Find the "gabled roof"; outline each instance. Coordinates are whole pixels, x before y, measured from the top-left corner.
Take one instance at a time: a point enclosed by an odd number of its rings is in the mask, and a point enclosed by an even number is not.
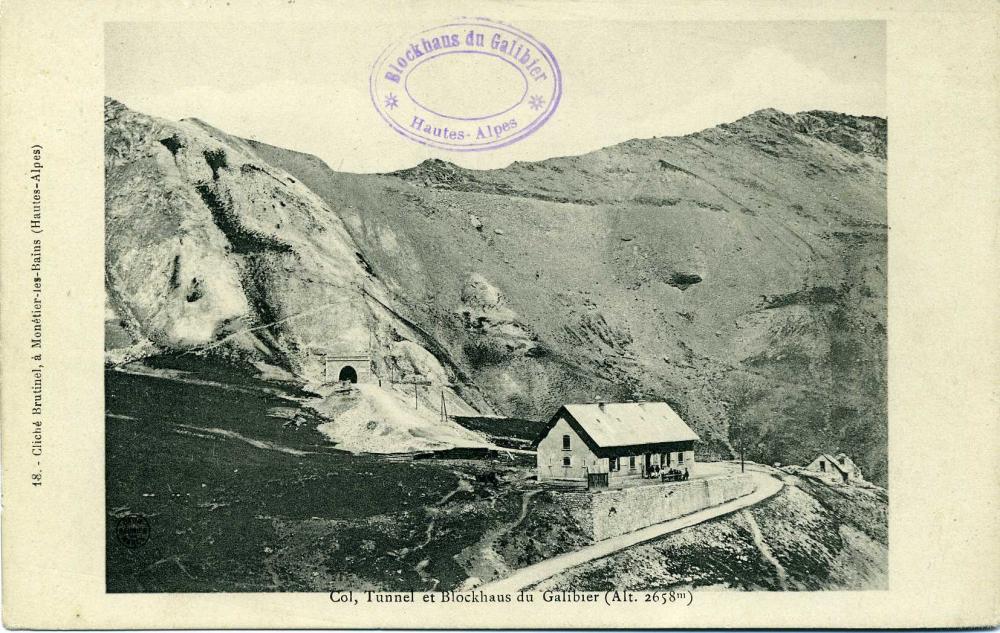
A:
[[[560,417],[565,415],[572,426],[592,445],[599,448],[604,448],[700,440],[698,436],[666,402],[643,402],[636,403],[566,404],[552,417],[552,425]]]
[[[841,472],[845,474],[850,474],[836,459],[828,454],[820,454],[816,459],[824,458],[832,464],[836,468]]]

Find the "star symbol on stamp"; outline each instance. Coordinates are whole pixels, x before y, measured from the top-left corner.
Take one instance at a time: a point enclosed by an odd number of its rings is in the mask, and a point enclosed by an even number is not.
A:
[[[541,96],[535,95],[530,98],[530,107],[534,110],[539,110],[543,108],[544,104],[544,100]]]
[[[398,101],[397,97],[393,94],[389,93],[384,102],[385,107],[392,109],[396,108],[398,105]]]

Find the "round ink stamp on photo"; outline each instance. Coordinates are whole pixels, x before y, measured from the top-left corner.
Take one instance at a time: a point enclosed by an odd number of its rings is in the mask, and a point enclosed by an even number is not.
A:
[[[481,151],[504,147],[530,136],[548,121],[558,106],[562,92],[562,77],[557,61],[547,46],[526,32],[507,24],[482,18],[463,18],[401,38],[386,48],[373,65],[370,80],[370,91],[373,104],[381,116],[396,132],[416,142],[441,149],[460,151]]]
[[[151,531],[151,527],[148,520],[144,515],[138,514],[128,514],[119,518],[115,525],[114,533],[118,542],[127,548],[134,549],[141,547],[149,541]]]

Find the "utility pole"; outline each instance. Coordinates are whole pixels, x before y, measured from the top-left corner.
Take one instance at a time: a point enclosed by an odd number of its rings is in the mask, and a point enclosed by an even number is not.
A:
[[[418,375],[416,375],[409,379],[402,379],[398,381],[398,384],[412,384],[414,391],[414,403],[415,409],[419,409],[419,386],[423,385],[427,386],[432,385],[430,381]]]
[[[748,431],[746,421],[741,417],[746,413],[742,410],[732,411],[732,403],[728,402],[722,402],[721,404],[727,415],[728,421],[728,428],[727,433],[730,440],[735,441],[739,454],[740,459],[741,473],[745,472],[745,453]]]
[[[740,457],[741,473],[745,472],[745,454],[747,438],[747,431],[745,421],[739,420],[736,426],[737,435],[736,439]]]

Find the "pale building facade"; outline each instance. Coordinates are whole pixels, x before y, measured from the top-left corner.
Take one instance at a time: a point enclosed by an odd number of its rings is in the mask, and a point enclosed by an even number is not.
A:
[[[611,486],[635,479],[658,477],[667,472],[681,478],[690,474],[695,465],[694,444],[699,438],[666,403],[609,403],[605,404],[573,404],[563,406],[550,421],[547,431],[536,446],[538,481],[568,481]]]
[[[844,453],[840,453],[835,456],[831,456],[823,453],[806,466],[806,470],[819,474],[828,479],[845,483],[864,481],[860,468]]]

